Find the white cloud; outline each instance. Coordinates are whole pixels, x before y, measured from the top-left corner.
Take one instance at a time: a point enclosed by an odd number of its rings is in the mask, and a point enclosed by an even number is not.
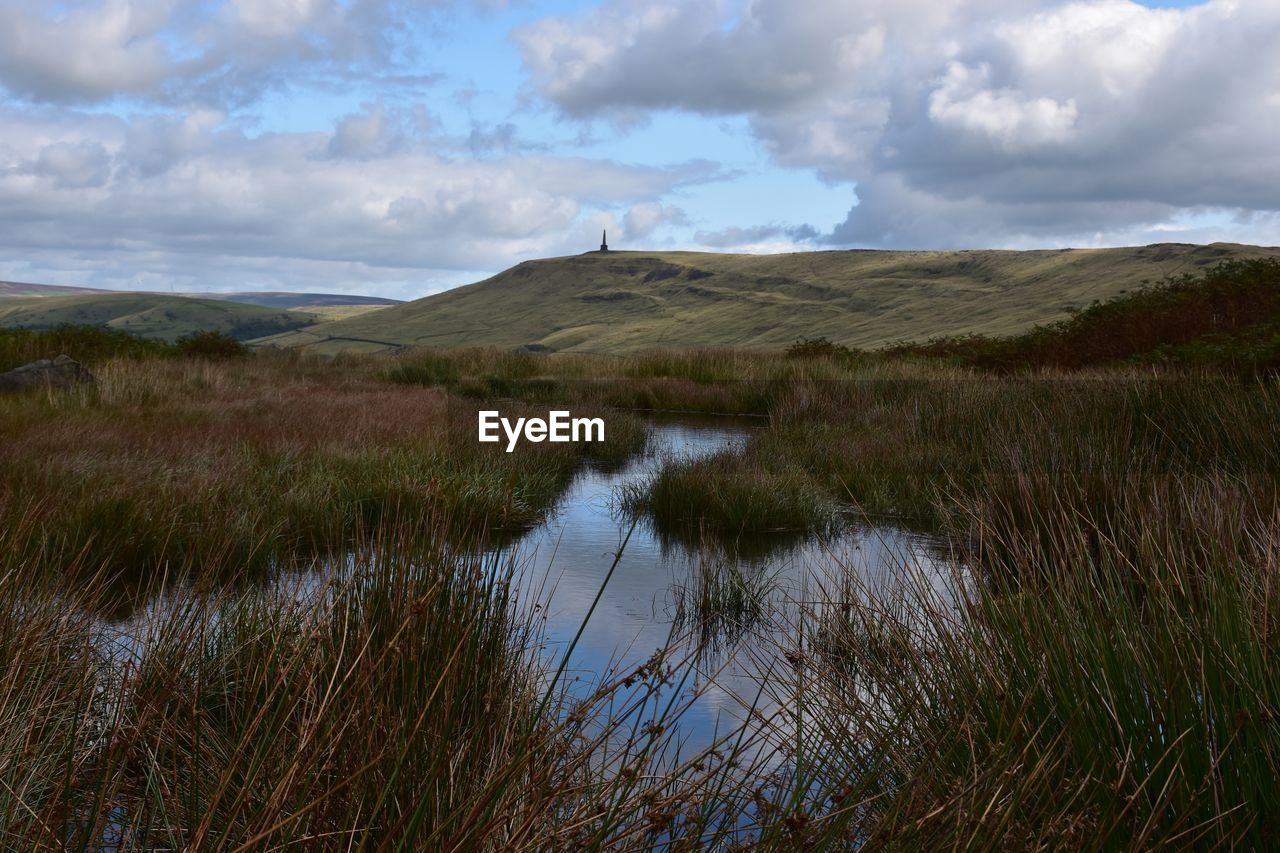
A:
[[[383,270],[372,280],[452,280],[455,271],[499,269],[531,256],[584,251],[595,244],[566,241],[603,206],[634,211],[684,183],[712,178],[715,166],[695,163],[662,168],[544,155],[477,160],[452,158],[421,137],[406,136],[387,146],[387,113],[374,105],[329,133],[279,133],[250,137],[207,112],[166,119],[133,119],[0,109],[0,126],[22,130],[0,142],[0,265],[37,257],[44,258],[42,269],[61,282],[53,258],[93,254],[109,269],[114,259],[135,258],[139,271],[170,272],[178,281],[190,268],[215,285],[249,266],[260,276],[278,264],[277,285],[323,289],[355,268]],[[679,216],[673,208],[661,208],[657,215],[669,221]],[[327,270],[319,280],[298,280]]]
[[[106,98],[117,92],[149,89],[160,85],[174,70],[174,61],[160,36],[174,9],[174,3],[145,0],[106,0],[96,5],[74,4],[66,11],[58,12],[56,6],[7,0],[0,0],[0,82],[16,94],[44,100],[88,100]]]
[[[810,226],[786,226],[781,223],[747,227],[732,227],[716,231],[697,231],[694,235],[694,241],[702,247],[720,251],[775,253],[783,251],[799,251],[805,248],[812,248],[813,241],[820,235]]]
[[[336,4],[322,0],[234,0],[231,4],[239,21],[247,32],[255,36],[269,38],[279,38],[293,35],[306,26],[314,24],[320,17],[336,12]]]
[[[632,206],[623,217],[623,226],[626,238],[633,240],[643,239],[650,236],[660,227],[667,225],[683,225],[688,223],[687,216],[681,208],[653,202],[648,202]]]
[[[230,0],[220,3],[188,3],[177,0],[72,0],[57,4],[34,0],[0,0],[0,89],[33,103],[103,104],[119,99],[186,108],[192,105],[223,109],[251,104],[265,92],[317,81],[377,81],[384,87],[429,85],[432,78],[413,74],[401,61],[411,52],[402,35],[409,28],[425,24],[437,10],[466,0]]]
[[[952,62],[939,85],[928,97],[928,116],[940,127],[985,138],[1006,153],[1020,153],[1034,148],[1069,142],[1078,117],[1078,111],[1074,97],[1062,104],[1048,97],[1028,97],[1011,88],[990,89],[991,67],[985,64],[972,69],[959,62]]]
[[[860,204],[833,236],[838,241],[901,245],[986,245],[1127,234],[1209,211],[1264,212],[1280,210],[1280,77],[1280,4],[1215,0],[1185,9],[1152,9],[1124,0],[1002,2],[998,0],[752,0],[739,7],[713,0],[612,0],[583,17],[542,21],[517,33],[533,83],[566,117],[617,119],[655,108],[747,116],[753,132],[780,164],[816,170],[825,180],[856,183]]]

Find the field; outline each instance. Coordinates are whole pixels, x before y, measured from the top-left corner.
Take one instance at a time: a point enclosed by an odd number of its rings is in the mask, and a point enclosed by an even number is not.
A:
[[[256,848],[322,846],[416,849],[1138,849],[1273,848],[1280,826],[1280,672],[1272,653],[1280,621],[1280,405],[1270,320],[1280,279],[1275,262],[1231,265],[1006,338],[951,338],[869,354],[816,338],[783,352],[655,350],[622,355],[528,353],[494,348],[338,355],[264,349],[217,358],[92,330],[0,334],[0,370],[50,348],[76,347],[98,380],[90,385],[0,397],[0,661],[0,832],[13,848]],[[683,668],[673,647],[570,691],[565,656],[543,655],[537,602],[521,598],[514,541],[550,516],[576,475],[619,467],[645,445],[644,414],[655,409],[767,416],[746,442],[700,458],[671,456],[619,498],[614,511],[703,556],[699,572],[679,580],[673,626],[701,643],[734,642],[773,619],[776,666],[760,688],[778,711],[725,730],[711,746],[678,751],[686,705],[672,699]],[[954,597],[929,588],[880,601],[853,571],[806,597],[780,601],[738,552],[746,541],[785,544],[873,521],[929,533],[955,583]],[[477,409],[545,413],[549,403],[609,419],[605,445],[530,444],[511,454],[473,441]]]
[[[1070,310],[1135,290],[1145,283],[1197,271],[1229,258],[1280,257],[1280,250],[1234,245],[1193,246],[1172,244],[1126,249],[1039,251],[903,252],[881,251],[818,252],[762,256],[725,254],[612,252],[526,262],[483,282],[401,305],[374,315],[318,325],[265,339],[262,344],[305,347],[322,352],[388,349],[404,346],[471,346],[526,347],[563,352],[624,353],[659,347],[716,347],[777,351],[801,338],[821,336],[847,346],[870,348],[901,341],[970,334],[1003,335],[1067,317]]]

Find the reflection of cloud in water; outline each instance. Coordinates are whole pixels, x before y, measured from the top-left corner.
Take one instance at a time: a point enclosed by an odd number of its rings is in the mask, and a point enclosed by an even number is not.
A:
[[[541,602],[548,659],[558,661],[581,627],[583,631],[567,668],[581,680],[569,689],[585,693],[603,673],[634,668],[672,640],[677,603],[675,586],[691,582],[702,559],[734,560],[739,570],[769,577],[768,612],[742,642],[699,655],[688,641],[675,654],[698,663],[687,682],[700,692],[680,721],[681,732],[693,749],[708,744],[717,730],[723,735],[744,717],[754,702],[759,713],[770,718],[780,709],[775,698],[762,691],[764,675],[772,668],[789,666],[777,653],[798,643],[795,627],[803,609],[848,592],[850,575],[863,595],[873,598],[891,597],[904,582],[919,580],[940,590],[949,587],[949,571],[920,537],[889,527],[862,527],[828,539],[789,540],[742,555],[723,548],[716,555],[659,537],[647,523],[637,523],[603,594],[600,588],[632,523],[616,513],[616,489],[654,473],[664,454],[705,455],[748,438],[750,426],[722,421],[707,425],[656,423],[650,451],[614,472],[583,471],[546,522],[507,548],[520,563],[524,599]],[[584,628],[582,622],[599,593],[599,604]]]
[[[670,648],[669,662],[680,662],[674,683],[684,683],[691,703],[678,720],[684,754],[709,746],[715,737],[731,734],[755,706],[755,722],[771,719],[772,737],[785,737],[791,725],[789,704],[783,695],[792,673],[783,653],[798,647],[804,634],[816,628],[805,618],[846,600],[889,602],[904,588],[945,596],[952,584],[947,562],[921,537],[890,527],[862,527],[825,539],[788,537],[754,542],[746,551],[724,542],[701,543],[661,538],[645,521],[637,523],[602,595],[601,586],[632,523],[615,510],[618,487],[651,476],[666,455],[700,456],[746,441],[754,425],[731,419],[655,423],[649,451],[610,472],[590,467],[581,472],[544,523],[488,555],[497,567],[509,556],[517,563],[518,604],[531,610],[544,634],[543,654],[554,666],[582,627],[582,634],[564,673],[571,694],[586,697],[605,676],[632,671],[660,649]],[[676,621],[679,586],[695,582],[708,561],[766,582],[760,584],[761,613],[734,636],[708,637]],[[161,593],[124,622],[104,625],[102,643],[122,663],[142,655],[149,641],[148,628],[162,621],[165,613],[192,603],[194,590],[181,583]],[[350,554],[283,569],[257,582],[265,591],[284,600],[311,601],[334,575],[350,575],[360,557]],[[744,760],[768,760],[768,738],[762,738]],[[589,622],[582,623],[599,593],[601,598]],[[365,559],[377,560],[375,548]]]

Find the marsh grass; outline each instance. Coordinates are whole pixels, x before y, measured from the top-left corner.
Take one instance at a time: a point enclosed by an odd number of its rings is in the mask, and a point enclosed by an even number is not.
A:
[[[1099,549],[1100,531],[1083,519],[1033,550],[1009,541],[987,549],[988,570],[1006,582],[978,584],[956,609],[922,599],[911,608],[830,607],[814,618],[824,627],[806,672],[820,701],[810,702],[815,778],[860,780],[848,790],[864,807],[848,812],[846,829],[874,847],[883,843],[918,848],[969,846],[1112,849],[1267,848],[1274,844],[1279,732],[1274,712],[1280,676],[1268,648],[1275,624],[1276,522],[1247,523],[1227,538],[1228,494],[1183,494],[1188,509],[1206,518],[1198,534],[1176,537],[1150,508],[1127,507],[1125,520],[1143,547],[1118,542]],[[974,523],[984,537],[999,537],[1006,520],[993,504],[977,511]],[[1020,496],[1038,511],[1065,518],[1069,505],[1042,504],[1043,495],[1029,489]]]
[[[1185,380],[1115,374],[1092,377],[1017,378],[947,381],[932,379],[807,384],[793,387],[793,399],[778,402],[769,428],[756,431],[746,444],[698,461],[672,460],[648,482],[627,492],[625,506],[649,514],[660,524],[699,524],[728,534],[784,528],[819,531],[838,521],[841,505],[856,517],[891,518],[907,526],[967,537],[965,516],[955,510],[972,502],[995,500],[1027,479],[1037,480],[1044,492],[1071,496],[1073,512],[1098,521],[1112,537],[1122,533],[1104,517],[1142,494],[1167,506],[1174,503],[1168,493],[1187,484],[1218,479],[1235,483],[1263,507],[1275,501],[1280,473],[1280,431],[1275,416],[1280,407],[1275,385],[1213,380]],[[1058,516],[1022,517],[1010,510],[1010,524],[1027,534],[1058,523]]]
[[[785,496],[798,475],[807,478],[806,495],[842,496],[864,512],[903,515],[944,534],[975,586],[958,604],[931,594],[887,605],[868,590],[842,597],[828,592],[794,625],[790,675],[768,684],[777,705],[804,709],[766,734],[793,773],[768,805],[792,834],[771,823],[760,837],[813,847],[1179,849],[1274,847],[1280,764],[1279,672],[1269,648],[1278,625],[1275,579],[1280,527],[1280,404],[1274,384],[1119,372],[1089,375],[798,385],[794,405],[777,404],[772,426],[701,466],[675,460],[629,497],[632,508],[732,533],[769,527],[782,511],[752,515],[762,496]]]
[[[747,802],[729,790],[720,799],[709,796],[736,770],[732,743],[682,757],[673,722],[688,704],[671,686],[676,663],[659,655],[635,668],[605,674],[587,696],[548,687],[552,662],[534,655],[534,638],[514,599],[513,561],[467,556],[443,541],[450,521],[435,518],[431,536],[415,523],[356,542],[346,569],[311,583],[209,594],[181,585],[168,590],[163,604],[135,618],[134,641],[116,645],[104,639],[91,597],[55,596],[22,580],[23,561],[5,551],[0,579],[0,642],[6,655],[0,705],[5,749],[0,763],[0,831],[10,849],[301,849],[317,847],[472,850],[642,847],[683,836],[714,841],[738,829]]]
[[[0,834],[14,849],[353,847],[412,849],[624,849],[758,846],[764,849],[1133,848],[1275,847],[1280,799],[1280,670],[1274,662],[1280,553],[1280,403],[1275,385],[1134,370],[996,377],[916,362],[859,364],[709,353],[614,360],[469,353],[431,355],[427,385],[385,381],[413,358],[316,360],[280,352],[232,361],[108,358],[94,387],[13,397],[1,402],[0,491]],[[472,530],[536,520],[591,454],[543,445],[519,456],[468,450],[449,412],[508,395],[567,393],[574,403],[634,400],[614,378],[624,371],[671,406],[763,405],[772,418],[745,446],[696,461],[675,459],[625,498],[629,509],[678,534],[733,543],[765,530],[821,530],[841,508],[908,517],[947,535],[967,596],[878,599],[852,573],[800,609],[764,685],[775,704],[698,754],[682,754],[679,721],[691,702],[672,648],[631,670],[605,673],[586,696],[546,688],[562,662],[540,657],[508,563],[474,556]],[[762,618],[765,582],[721,560],[688,586],[687,624],[740,626]],[[165,602],[138,614],[138,644],[104,643],[100,613],[114,608],[112,579],[135,573],[133,601]],[[267,582],[283,554],[308,581],[295,588]],[[632,429],[595,464],[613,464],[644,430]]]
[[[726,540],[746,534],[755,535],[774,533],[818,532],[830,529],[836,519],[836,508],[802,468],[777,466],[766,470],[742,465],[739,451],[730,449],[700,458],[669,460],[648,480],[626,485],[621,496],[621,507],[628,513],[648,516],[660,530],[677,531],[681,528],[711,530]]]
[[[476,349],[447,351],[411,350],[397,356],[384,375],[391,381],[402,384],[444,388],[475,399],[515,398],[531,403],[580,404],[625,410],[758,415],[767,415],[770,405],[791,383],[848,376],[848,365],[828,359],[793,361],[766,354],[718,350],[673,351],[659,350],[623,357],[596,355],[543,355]]]
[[[613,416],[603,445],[532,445],[513,455],[476,444],[474,407],[438,392],[408,390],[370,380],[367,363],[324,365],[269,355],[231,362],[116,360],[102,364],[97,385],[65,392],[31,394],[5,401],[0,417],[8,440],[1,446],[0,519],[36,513],[41,522],[19,546],[53,564],[69,565],[86,550],[93,568],[135,578],[171,565],[198,564],[207,572],[220,560],[228,574],[269,567],[273,561],[311,552],[340,550],[355,530],[376,528],[384,517],[447,514],[460,528],[518,530],[539,521],[584,462],[617,464],[644,444],[644,426],[627,415]]]
[[[715,652],[731,649],[751,633],[766,628],[770,620],[771,598],[777,588],[777,580],[766,569],[745,564],[729,555],[715,538],[704,538],[704,545],[694,552],[690,574],[673,585],[674,599],[673,630],[687,634],[699,651]]]

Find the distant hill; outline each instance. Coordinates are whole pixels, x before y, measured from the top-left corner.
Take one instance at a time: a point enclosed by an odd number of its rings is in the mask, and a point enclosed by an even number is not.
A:
[[[401,304],[401,300],[361,295],[324,293],[306,293],[259,291],[217,292],[181,292],[123,291],[54,285],[0,281],[0,299],[56,296],[129,293],[140,296],[171,296],[222,301],[230,301],[282,309],[321,308],[339,306],[382,307]]]
[[[257,343],[335,351],[344,349],[375,350],[406,346],[524,346],[560,351],[628,352],[646,348],[704,346],[776,350],[801,338],[823,336],[842,344],[865,347],[967,334],[1006,335],[1065,318],[1074,309],[1136,289],[1144,282],[1201,270],[1227,259],[1280,257],[1280,249],[1226,244],[1159,244],[1137,248],[943,252],[839,251],[767,255],[743,255],[682,252],[609,252],[525,262],[482,282],[381,310],[375,314],[323,323],[263,339]]]
[[[355,306],[382,307],[403,304],[402,300],[359,295],[315,293],[267,292],[218,292],[179,294],[175,295],[214,300],[224,300],[275,308],[292,309],[320,308],[335,306]]]
[[[96,292],[59,296],[15,297],[0,299],[0,327],[20,327],[42,329],[64,324],[99,325],[130,332],[145,337],[173,340],[194,332],[209,330],[221,331],[241,341],[279,333],[316,323],[318,315],[297,311],[287,311],[230,301],[154,294]]]
[[[102,324],[147,336],[170,339],[207,328],[227,331],[240,339],[253,338],[323,322],[349,318],[402,303],[398,300],[362,295],[257,291],[190,293],[133,292],[16,282],[0,282],[0,326],[28,326],[42,329],[62,322]],[[246,312],[240,309],[211,310],[211,306],[173,303],[175,299],[196,302],[220,302],[277,310],[264,312]],[[67,297],[87,297],[87,302],[28,303],[31,299],[54,299]]]
[[[0,281],[0,299],[45,296],[60,296],[106,292],[88,288],[37,284],[16,282]]]

